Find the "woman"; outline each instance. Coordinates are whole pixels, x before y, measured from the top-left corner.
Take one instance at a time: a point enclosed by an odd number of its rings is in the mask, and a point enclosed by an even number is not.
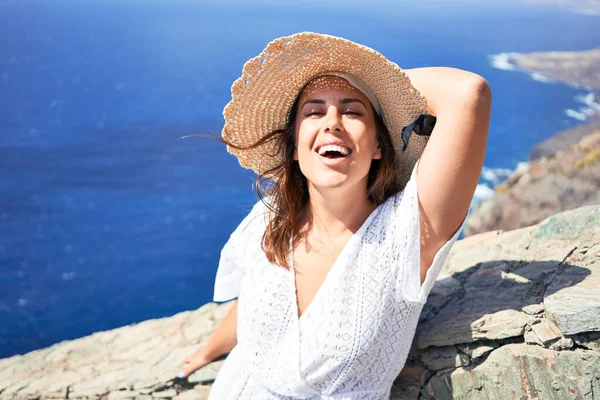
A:
[[[184,375],[229,352],[212,388],[210,399],[386,399],[406,359],[421,310],[448,253],[463,228],[483,164],[491,106],[491,92],[485,80],[476,74],[451,68],[426,68],[403,70],[372,49],[341,38],[311,33],[300,33],[272,41],[261,54],[245,64],[242,76],[232,85],[232,99],[224,111],[223,141],[243,166],[258,172],[260,200],[231,236],[222,251],[215,286],[215,302],[238,298],[220,326],[199,351],[186,359]]]

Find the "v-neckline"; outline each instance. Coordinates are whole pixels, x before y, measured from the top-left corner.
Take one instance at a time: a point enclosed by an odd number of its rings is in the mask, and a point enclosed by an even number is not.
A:
[[[333,273],[350,246],[351,241],[352,242],[362,235],[363,231],[369,226],[372,219],[379,213],[383,203],[375,208],[369,215],[356,232],[354,232],[345,244],[333,263],[312,299],[302,314],[298,318],[298,306],[297,289],[295,273],[293,238],[290,242],[291,254],[291,269],[290,267],[292,278],[292,306],[294,311],[293,315],[295,316],[294,320],[299,324],[305,319],[304,316],[311,312],[314,303],[322,296],[321,291],[322,293],[327,283]]]

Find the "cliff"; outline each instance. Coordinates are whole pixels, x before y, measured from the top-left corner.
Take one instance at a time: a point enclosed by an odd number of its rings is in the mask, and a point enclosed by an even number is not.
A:
[[[424,309],[407,364],[395,383],[392,400],[465,398],[474,399],[538,398],[543,399],[591,399],[600,396],[600,248],[600,206],[588,206],[558,214],[534,226],[508,232],[494,231],[466,238],[455,244]],[[23,355],[0,360],[0,398],[5,399],[204,399],[223,360],[216,361],[191,375],[189,380],[172,380],[180,368],[182,360],[207,338],[231,305],[210,303],[196,310],[95,334]]]
[[[495,188],[495,196],[483,201],[474,209],[469,217],[464,232],[465,236],[492,230],[510,230],[535,224],[552,215],[562,211],[586,205],[600,204],[600,128],[587,135],[567,151],[558,151],[551,156],[532,161],[517,170],[504,182]]]

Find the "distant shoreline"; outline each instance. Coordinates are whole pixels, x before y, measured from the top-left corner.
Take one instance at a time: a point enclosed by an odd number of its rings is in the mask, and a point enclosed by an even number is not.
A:
[[[592,120],[600,114],[600,47],[595,49],[580,51],[558,51],[523,53],[508,52],[491,55],[489,57],[492,66],[498,69],[523,72],[529,73],[532,79],[545,83],[560,83],[589,92],[584,95],[574,98],[583,105],[577,110],[572,109],[564,110],[567,115],[584,123]]]
[[[495,68],[529,73],[531,78],[546,83],[560,83],[588,91],[585,95],[578,96],[574,99],[582,104],[578,109],[565,109],[565,114],[582,122],[566,130],[551,133],[550,137],[531,148],[529,162],[524,162],[501,184],[496,186],[491,196],[478,205],[470,217],[465,230],[465,236],[496,230],[512,230],[535,224],[547,217],[562,211],[598,202],[598,186],[592,177],[597,176],[599,166],[600,104],[597,96],[600,95],[600,48],[583,51],[516,53],[502,53],[490,56],[491,63]]]

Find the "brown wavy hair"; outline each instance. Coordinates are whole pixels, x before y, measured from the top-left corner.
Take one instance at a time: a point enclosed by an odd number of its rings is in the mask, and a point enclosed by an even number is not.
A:
[[[295,149],[295,124],[297,109],[296,101],[290,111],[287,126],[283,129],[275,130],[269,133],[253,144],[243,147],[230,142],[220,137],[205,135],[193,135],[212,138],[236,149],[247,150],[261,146],[265,143],[273,141],[276,146],[277,154],[284,154],[283,162],[257,176],[253,186],[258,196],[272,213],[268,224],[262,239],[262,248],[269,262],[290,269],[290,239],[294,238],[294,248],[301,239],[296,230],[298,221],[309,200],[307,180],[301,172],[298,162],[292,159]],[[367,193],[368,199],[378,206],[392,195],[399,192],[403,189],[397,180],[396,169],[396,153],[390,134],[381,117],[380,117],[371,106],[375,121],[376,132],[382,155],[381,159],[373,160],[368,174]]]

